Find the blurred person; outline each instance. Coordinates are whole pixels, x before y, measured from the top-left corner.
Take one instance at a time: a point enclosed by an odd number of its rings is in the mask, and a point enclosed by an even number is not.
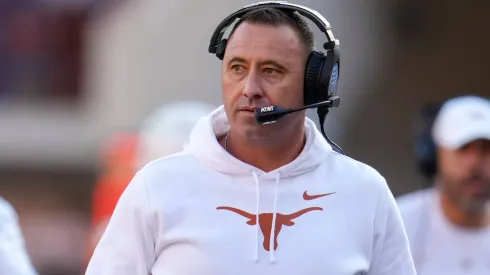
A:
[[[136,133],[117,133],[107,141],[102,150],[101,159],[101,173],[96,183],[92,192],[92,201],[91,228],[89,236],[86,264],[88,264],[94,250],[108,223],[121,194],[122,194],[130,180],[134,177],[135,171],[135,160],[137,156],[138,136]]]
[[[189,138],[192,129],[199,119],[214,110],[214,106],[198,101],[183,101],[163,105],[149,115],[143,122],[138,133],[118,133],[108,141],[102,155],[103,165],[102,173],[93,190],[92,212],[92,228],[89,243],[87,264],[109,221],[119,198],[137,171],[148,163],[159,158],[181,151]]]
[[[490,100],[475,96],[462,96],[447,100],[444,104],[430,106],[424,109],[425,129],[420,138],[418,155],[420,170],[433,182],[433,186],[401,196],[397,200],[405,223],[418,275],[427,275],[490,274],[490,214],[489,210],[490,190]]]
[[[214,34],[223,33],[230,23],[240,17],[227,40],[211,40],[210,51],[223,59],[221,79],[224,104],[199,121],[192,131],[189,144],[183,151],[150,163],[138,172],[122,195],[106,230],[94,253],[87,271],[88,275],[103,274],[214,274],[260,274],[415,275],[407,238],[395,200],[384,178],[373,168],[343,155],[335,144],[330,145],[321,125],[322,134],[303,111],[292,113],[275,122],[269,120],[265,126],[257,123],[254,111],[274,111],[272,104],[293,108],[315,103],[333,104],[338,83],[338,42],[334,40],[326,20],[315,11],[289,3],[263,3],[248,6],[224,20]],[[306,15],[318,25],[328,29],[327,52],[313,51],[314,37],[305,20],[295,12]],[[319,116],[322,123],[329,108],[319,108]]]
[[[180,101],[163,105],[151,114],[147,119],[143,121],[139,134],[139,141],[137,151],[137,169],[140,169],[150,162],[159,158],[174,154],[182,150],[188,141],[192,130],[200,118],[204,117],[214,110],[216,107],[210,104],[198,101]]]
[[[16,212],[10,203],[0,197],[0,274],[17,275],[28,275],[37,274],[37,273],[31,262],[30,258],[25,247],[24,238],[20,227],[18,223],[18,217]]]

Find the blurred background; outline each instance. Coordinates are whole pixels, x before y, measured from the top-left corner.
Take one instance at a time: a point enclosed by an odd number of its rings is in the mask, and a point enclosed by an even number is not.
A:
[[[30,258],[41,275],[81,274],[85,267],[97,211],[104,212],[104,204],[114,198],[97,196],[102,182],[128,184],[140,132],[146,119],[163,105],[179,101],[193,100],[217,106],[221,104],[220,77],[220,61],[206,50],[213,30],[228,14],[255,1],[241,0],[170,0],[160,1],[138,0],[0,0],[0,195],[16,208]],[[414,156],[417,122],[422,104],[431,101],[440,101],[456,95],[473,94],[490,97],[490,83],[487,78],[490,72],[489,1],[479,0],[458,1],[454,0],[299,0],[293,2],[315,8],[329,20],[341,45],[340,108],[333,109],[326,121],[326,128],[330,136],[349,155],[373,166],[386,177],[395,196],[420,188],[424,180],[416,170]],[[316,35],[319,46],[324,37]],[[308,114],[316,121],[316,111]]]

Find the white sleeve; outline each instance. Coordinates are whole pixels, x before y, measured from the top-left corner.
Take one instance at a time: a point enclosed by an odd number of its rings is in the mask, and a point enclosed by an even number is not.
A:
[[[32,265],[25,247],[24,240],[18,221],[18,216],[14,209],[7,201],[0,199],[0,274],[21,275],[26,275],[37,274],[33,266]]]
[[[97,246],[90,261],[86,271],[86,275],[149,275],[155,260],[155,233],[153,229],[153,225],[155,217],[151,215],[150,203],[145,183],[140,172],[136,175],[122,194],[116,206],[113,214],[102,237]]]
[[[385,180],[384,183],[384,189],[379,203],[377,209],[374,228],[374,245],[371,266],[368,275],[416,275],[413,259],[410,251],[409,242],[401,216],[394,197]]]

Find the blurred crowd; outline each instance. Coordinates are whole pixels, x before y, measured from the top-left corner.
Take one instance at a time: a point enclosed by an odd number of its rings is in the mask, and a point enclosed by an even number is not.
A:
[[[92,191],[91,200],[90,226],[86,241],[81,242],[87,244],[85,256],[82,261],[81,266],[86,266],[112,214],[120,196],[137,171],[152,161],[181,151],[185,146],[192,129],[199,119],[213,111],[216,107],[206,103],[195,101],[183,101],[164,105],[157,109],[143,122],[139,131],[131,132],[117,132],[108,140],[104,143],[101,149],[101,167],[98,178]],[[0,206],[0,274],[36,274],[25,246],[16,211],[9,202],[1,199]]]
[[[420,117],[412,118],[420,123],[421,129],[413,143],[418,170],[425,178],[418,189],[398,197],[399,208],[405,224],[417,270],[421,275],[448,274],[490,274],[490,102],[488,98],[467,91],[456,96],[448,96],[439,102],[419,102],[415,104],[420,110]],[[63,13],[58,13],[55,8],[36,12],[34,8],[24,9],[31,1],[6,0],[0,3],[0,108],[8,109],[13,104],[27,98],[31,107],[42,101],[48,96],[54,102],[68,102],[68,107],[77,98],[82,81],[81,72],[83,61],[79,56],[82,50],[75,41],[79,41],[84,32],[88,11],[96,7],[117,5],[110,1],[91,1],[82,8],[77,7]],[[101,150],[94,181],[85,188],[89,194],[88,226],[84,227],[83,234],[74,234],[67,238],[83,237],[75,244],[83,244],[83,256],[74,258],[74,273],[83,272],[108,222],[120,196],[136,172],[151,161],[179,152],[184,148],[191,130],[198,120],[218,107],[202,100],[190,100],[176,92],[171,96],[178,99],[161,104],[137,123],[136,129],[112,131],[99,146]],[[1,193],[5,190],[15,190],[6,182],[1,183],[0,195],[0,274],[44,274],[48,275],[67,274],[65,269],[48,268],[57,260],[63,267],[65,258],[55,256],[44,269],[36,265],[25,238],[19,209]],[[0,129],[0,141],[8,138],[7,132]],[[44,247],[41,254],[48,255],[51,247]],[[47,27],[55,30],[44,34]],[[415,19],[424,15],[413,13]],[[0,154],[11,154],[6,150]],[[490,89],[484,92],[490,95]]]
[[[186,101],[163,106],[145,120],[139,133],[119,133],[109,140],[104,148],[102,158],[103,169],[93,191],[91,231],[89,245],[87,253],[87,263],[109,220],[121,194],[139,169],[156,159],[180,152],[184,148],[193,127],[199,119],[214,110],[214,106],[201,102]]]

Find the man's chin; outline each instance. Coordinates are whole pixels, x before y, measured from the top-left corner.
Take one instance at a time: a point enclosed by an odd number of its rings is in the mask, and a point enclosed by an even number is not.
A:
[[[239,131],[241,136],[246,139],[253,142],[254,141],[262,143],[263,142],[268,140],[273,139],[274,133],[277,132],[272,129],[275,126],[271,125],[261,125],[255,122],[256,123],[250,123],[244,124],[239,127],[242,129],[234,129]]]

